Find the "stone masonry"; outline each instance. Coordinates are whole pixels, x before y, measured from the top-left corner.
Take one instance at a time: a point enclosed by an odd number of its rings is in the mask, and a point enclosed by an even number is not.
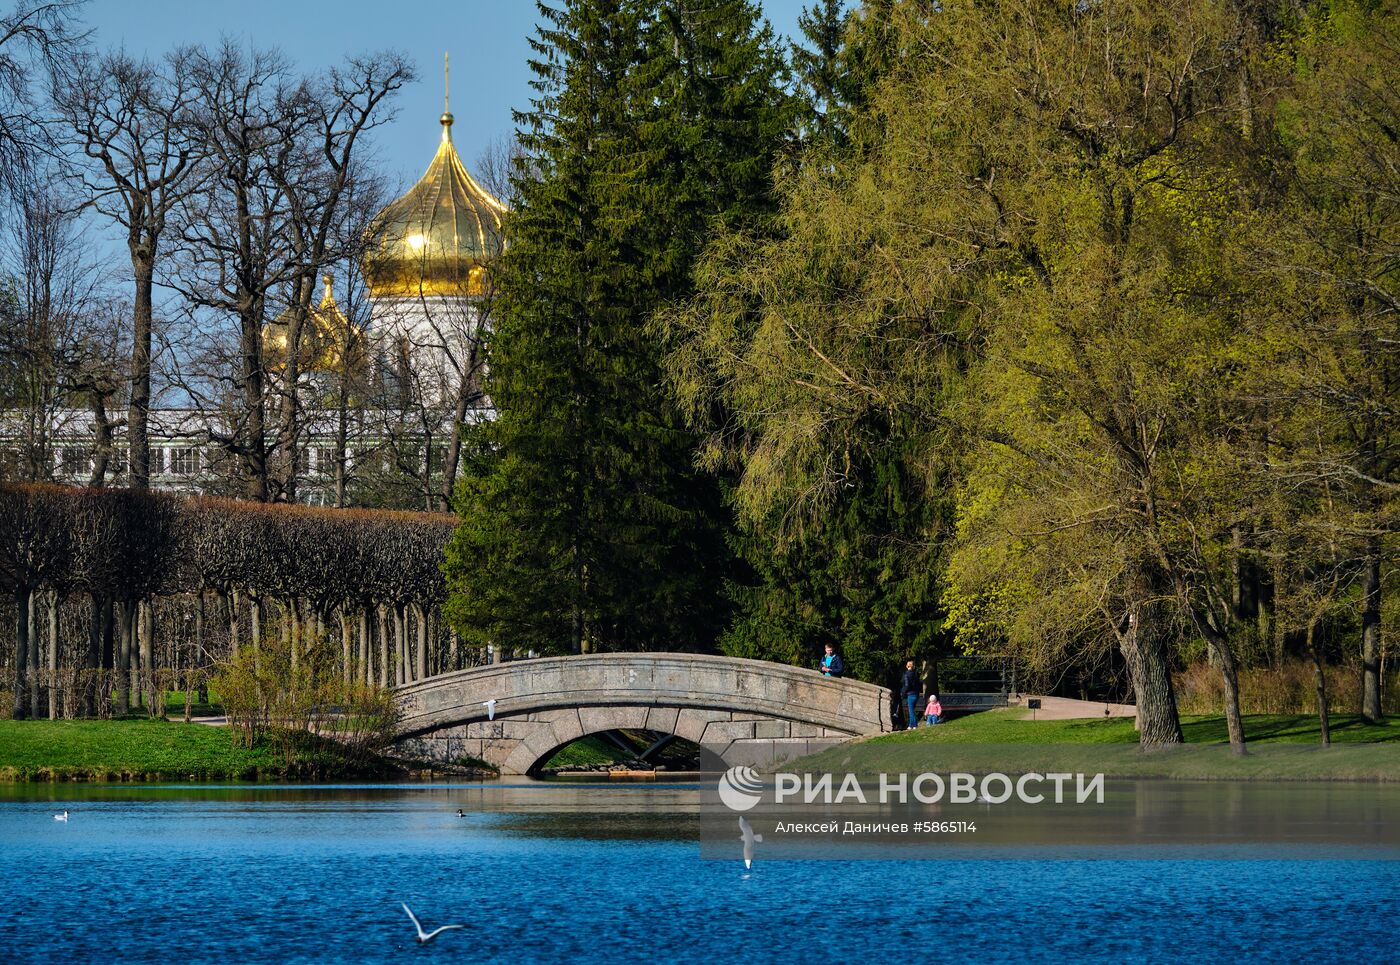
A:
[[[715,747],[745,742],[848,738],[891,731],[889,690],[857,680],[825,678],[815,671],[762,661],[693,654],[622,653],[533,659],[487,666],[434,677],[399,688],[401,750],[426,760],[455,761],[466,755],[490,762],[504,775],[526,774],[561,746],[586,735],[619,728],[652,731]],[[494,699],[494,720],[486,704]]]

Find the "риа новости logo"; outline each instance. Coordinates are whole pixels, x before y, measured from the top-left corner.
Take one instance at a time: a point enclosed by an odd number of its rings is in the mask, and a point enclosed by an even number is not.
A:
[[[724,773],[718,780],[718,793],[721,800],[729,809],[738,812],[748,811],[759,803],[764,789],[764,782],[752,768],[744,766],[734,766]]]

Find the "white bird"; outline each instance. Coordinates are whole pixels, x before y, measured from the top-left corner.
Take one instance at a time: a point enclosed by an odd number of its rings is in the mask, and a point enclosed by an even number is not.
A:
[[[67,822],[69,819],[69,812],[66,810],[59,814],[53,815],[53,820],[61,822]]]
[[[488,711],[488,720],[494,720],[495,706],[498,701],[494,698],[484,701],[482,705],[486,707]]]
[[[400,903],[412,921],[417,932],[417,942],[421,944],[426,943],[444,931],[466,927],[459,924],[453,924],[441,926],[431,932],[425,933],[418,919],[405,903]]]
[[[746,869],[751,871],[754,849],[754,842],[763,842],[763,835],[754,833],[752,827],[745,817],[739,816],[741,835],[740,839],[743,843],[743,857]]]

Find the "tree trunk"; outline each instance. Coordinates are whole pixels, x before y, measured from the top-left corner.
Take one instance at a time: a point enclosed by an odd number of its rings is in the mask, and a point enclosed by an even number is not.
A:
[[[395,657],[397,683],[401,686],[408,682],[409,662],[409,647],[406,634],[405,608],[401,605],[395,605],[393,609],[396,648]]]
[[[1313,613],[1306,630],[1306,643],[1314,666],[1317,701],[1322,747],[1330,746],[1330,722],[1324,663],[1315,639],[1315,631],[1323,612],[1321,608]]]
[[[340,611],[340,619],[342,634],[343,681],[347,685],[351,683],[353,674],[352,659],[352,634],[350,622],[350,612],[348,604],[342,604]]]
[[[86,654],[83,662],[84,676],[82,687],[82,714],[86,717],[96,716],[96,688],[102,654],[103,616],[104,607],[101,597],[94,593],[89,593],[89,608],[90,620]]]
[[[130,677],[132,632],[134,620],[134,605],[129,601],[121,601],[118,612],[119,628],[114,679],[117,716],[124,716],[130,712]]]
[[[96,684],[102,688],[102,697],[106,702],[105,711],[109,717],[112,710],[112,688],[115,682],[116,653],[118,631],[116,602],[109,598],[103,598],[102,649],[101,666],[102,672],[99,676]]]
[[[48,718],[55,721],[58,717],[58,691],[59,611],[59,594],[55,591],[50,594],[48,602],[49,633],[48,646]]]
[[[15,720],[25,719],[27,712],[27,703],[25,699],[26,686],[28,681],[27,674],[28,651],[30,631],[28,598],[30,593],[26,590],[16,590],[16,615],[14,695],[13,699],[12,716]]]
[[[207,687],[209,660],[205,644],[205,596],[203,588],[196,593],[196,619],[195,634],[198,699],[201,704],[207,704]]]
[[[299,654],[301,635],[301,615],[297,597],[293,595],[284,609],[284,636],[290,647],[290,663],[294,680],[299,666]]]
[[[1286,637],[1285,622],[1279,613],[1279,601],[1285,599],[1288,576],[1285,561],[1285,550],[1282,539],[1277,539],[1275,543],[1271,561],[1272,575],[1272,590],[1264,639],[1272,644],[1273,662],[1276,669],[1281,669],[1284,660]]]
[[[27,602],[29,612],[28,621],[30,630],[28,640],[28,674],[30,681],[29,693],[30,701],[30,719],[38,719],[40,715],[41,695],[42,691],[40,655],[40,632],[38,622],[39,597],[37,592],[31,592]]]
[[[127,428],[129,453],[128,486],[141,491],[149,488],[150,470],[150,452],[148,422],[151,384],[152,298],[155,246],[137,235],[130,240],[129,245],[135,285],[133,312],[132,354]]]
[[[1218,634],[1208,644],[1214,655],[1221,674],[1224,687],[1225,712],[1230,745],[1235,754],[1245,754],[1245,739],[1240,708],[1237,664],[1229,640]]]
[[[148,711],[151,717],[164,717],[164,690],[159,681],[154,657],[155,645],[155,607],[153,599],[141,603],[142,624],[141,645],[141,656],[142,670],[147,681]]]
[[[1363,574],[1361,627],[1362,671],[1361,715],[1367,723],[1378,723],[1382,718],[1380,667],[1380,649],[1382,591],[1381,583],[1380,544],[1378,539],[1372,539],[1368,545]]]
[[[361,605],[357,610],[358,634],[358,664],[359,672],[356,679],[362,678],[365,685],[373,685],[372,667],[370,659],[369,621],[367,609]]]
[[[91,474],[87,484],[88,488],[104,488],[113,449],[113,427],[106,411],[107,395],[94,389],[90,392],[91,408],[93,414],[95,431],[93,463]]]
[[[417,627],[416,680],[426,679],[428,675],[428,645],[429,641],[427,617],[423,608],[415,603],[414,611]]]
[[[471,368],[459,377],[459,384],[454,412],[453,429],[449,436],[447,449],[445,455],[439,494],[439,511],[450,513],[453,509],[453,499],[455,488],[455,480],[461,459],[462,429],[470,402],[474,395],[472,373],[475,368],[475,351],[468,355],[467,363]]]
[[[384,607],[381,603],[376,609],[376,618],[379,647],[379,687],[390,687],[389,678],[390,659],[387,626],[387,616]]]
[[[260,300],[248,299],[249,303],[240,310],[240,354],[242,361],[241,381],[244,389],[243,407],[244,437],[239,455],[243,465],[245,496],[252,501],[265,502],[269,495],[267,460],[265,400],[265,370],[261,350],[261,328],[262,308]]]
[[[282,483],[282,498],[289,503],[296,503],[300,470],[300,410],[299,406],[300,352],[304,323],[309,313],[314,284],[310,277],[298,278],[295,288],[295,298],[286,327],[286,355],[283,360],[278,441],[278,448],[286,475]]]
[[[1182,744],[1183,738],[1172,685],[1163,624],[1166,620],[1163,603],[1146,602],[1135,605],[1129,615],[1129,625],[1121,641],[1121,649],[1128,667],[1134,690],[1136,702],[1140,745],[1148,748]]]
[[[250,626],[251,640],[255,653],[261,650],[262,632],[262,602],[260,597],[250,597],[249,601],[250,613]]]

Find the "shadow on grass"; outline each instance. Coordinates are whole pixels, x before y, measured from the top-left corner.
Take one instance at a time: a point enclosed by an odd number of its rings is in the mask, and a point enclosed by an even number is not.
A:
[[[1245,715],[1244,722],[1246,740],[1294,743],[1320,742],[1320,723],[1315,715]],[[1333,742],[1400,742],[1400,726],[1387,722],[1368,724],[1358,715],[1334,715],[1329,722]],[[1185,718],[1181,724],[1187,743],[1222,743],[1228,741],[1228,729],[1223,717]]]

